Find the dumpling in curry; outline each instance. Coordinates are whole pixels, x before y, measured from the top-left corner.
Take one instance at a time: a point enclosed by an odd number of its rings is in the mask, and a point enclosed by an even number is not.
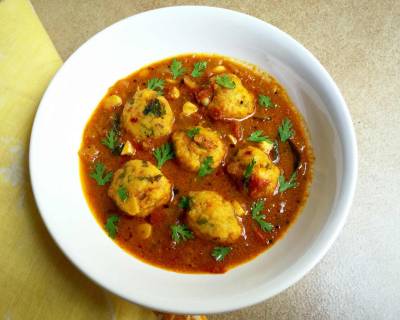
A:
[[[182,166],[191,171],[198,171],[202,162],[208,157],[212,158],[210,165],[211,168],[217,168],[223,160],[226,152],[226,148],[221,139],[219,133],[208,128],[198,126],[186,130],[174,132],[172,139],[174,145],[176,156]]]
[[[132,160],[125,163],[123,167],[117,170],[114,174],[113,179],[108,191],[108,195],[112,198],[119,208],[130,215],[143,217],[148,215],[156,208],[169,202],[171,194],[171,185],[168,180],[157,167],[147,161],[141,160]]]
[[[249,195],[253,198],[266,197],[274,194],[277,188],[280,171],[276,164],[275,166],[267,154],[258,148],[252,146],[248,146],[239,150],[227,167],[228,173],[243,187],[248,190]]]
[[[166,98],[160,95],[155,91],[148,89],[144,89],[136,92],[132,100],[127,102],[124,108],[122,116],[122,126],[139,141],[145,140],[147,138],[155,138],[171,134],[174,121],[174,116],[170,106]]]
[[[190,209],[187,213],[187,222],[189,226],[193,231],[197,237],[209,240],[214,240],[223,243],[231,243],[237,240],[242,235],[242,226],[237,217],[245,214],[245,212],[237,201],[230,202],[226,200],[216,192],[210,191],[194,191],[189,193],[190,205],[189,204]]]
[[[223,75],[218,75],[211,78],[211,83],[213,84],[214,96],[211,102],[208,106],[208,111],[211,117],[215,119],[241,119],[245,118],[253,113],[255,108],[254,96],[244,87],[240,79],[235,74],[225,74]]]

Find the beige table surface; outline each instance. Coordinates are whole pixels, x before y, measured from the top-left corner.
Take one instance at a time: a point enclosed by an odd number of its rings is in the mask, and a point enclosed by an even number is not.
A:
[[[287,32],[309,49],[328,70],[340,88],[349,106],[357,133],[359,152],[359,175],[357,191],[347,223],[338,239],[328,253],[316,267],[298,283],[275,297],[258,305],[230,314],[211,316],[211,319],[385,319],[400,319],[400,150],[400,0],[364,1],[318,1],[314,0],[260,1],[231,0],[217,1],[138,1],[32,0],[33,5],[60,54],[64,60],[92,35],[120,19],[142,11],[170,5],[185,4],[203,4],[228,8],[244,12],[264,20]]]

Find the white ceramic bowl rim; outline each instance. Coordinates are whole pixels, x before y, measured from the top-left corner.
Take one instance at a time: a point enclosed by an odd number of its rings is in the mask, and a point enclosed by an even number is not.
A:
[[[262,301],[282,291],[295,283],[309,271],[324,255],[337,237],[345,222],[355,190],[357,174],[357,149],[355,135],[350,115],[345,102],[338,88],[326,70],[312,54],[290,36],[269,24],[256,18],[237,12],[219,8],[188,6],[162,8],[141,13],[117,22],[94,36],[79,48],[64,64],[52,80],[39,106],[32,130],[29,156],[31,181],[34,195],[40,212],[47,228],[59,247],[80,270],[93,280],[112,292],[126,299],[151,308],[164,311],[182,313],[216,313],[229,311],[245,307]],[[289,46],[299,60],[305,63],[301,68],[308,72],[313,81],[320,81],[324,90],[323,94],[328,96],[326,100],[330,102],[328,111],[334,120],[342,153],[342,159],[343,165],[335,211],[328,219],[325,226],[318,235],[318,241],[308,248],[293,266],[287,268],[284,278],[279,278],[268,286],[260,286],[243,294],[225,298],[219,297],[199,300],[194,293],[188,293],[189,297],[184,298],[183,302],[170,300],[168,296],[159,296],[154,292],[132,292],[128,293],[120,288],[115,277],[109,278],[99,277],[97,273],[90,269],[66,238],[60,235],[59,229],[55,225],[55,218],[52,214],[52,208],[49,204],[49,197],[54,196],[44,193],[46,189],[43,181],[48,178],[43,176],[43,165],[39,163],[43,158],[41,143],[45,126],[49,111],[53,114],[56,109],[49,108],[54,90],[66,72],[79,56],[93,43],[100,40],[102,36],[106,35],[110,36],[115,30],[122,28],[140,18],[152,21],[169,16],[191,15],[195,10],[197,15],[228,17],[235,23],[253,28],[256,34],[258,30],[274,35],[282,40],[282,46]],[[195,282],[196,277],[203,277],[206,283],[210,276],[183,275],[172,273],[168,275],[178,286],[181,280],[191,284],[193,288],[202,284]],[[228,276],[215,276],[222,285]],[[229,271],[235,274],[234,279],[241,279],[234,271]],[[151,267],[145,265],[141,271]],[[54,192],[55,199],[59,196]],[[156,271],[160,273],[165,271]]]

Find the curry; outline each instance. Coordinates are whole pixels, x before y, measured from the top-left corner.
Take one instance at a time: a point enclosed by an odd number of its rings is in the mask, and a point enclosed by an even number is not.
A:
[[[190,54],[167,59],[144,67],[112,86],[93,113],[85,128],[79,153],[83,190],[90,207],[99,223],[116,243],[139,259],[156,266],[178,272],[193,273],[222,273],[257,256],[275,243],[286,231],[304,206],[312,176],[313,154],[304,122],[282,86],[272,77],[254,67],[218,55]]]

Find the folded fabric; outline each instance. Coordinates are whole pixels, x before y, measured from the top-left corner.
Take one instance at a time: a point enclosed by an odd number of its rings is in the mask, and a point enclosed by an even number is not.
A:
[[[40,99],[50,80],[62,62],[29,2],[25,0],[2,0],[0,4],[0,222],[0,319],[47,319],[70,320],[87,319],[148,320],[156,319],[156,315],[150,311],[127,302],[107,292],[93,283],[76,269],[65,257],[52,240],[44,226],[36,207],[30,186],[28,168],[28,156],[29,138],[33,120]]]

